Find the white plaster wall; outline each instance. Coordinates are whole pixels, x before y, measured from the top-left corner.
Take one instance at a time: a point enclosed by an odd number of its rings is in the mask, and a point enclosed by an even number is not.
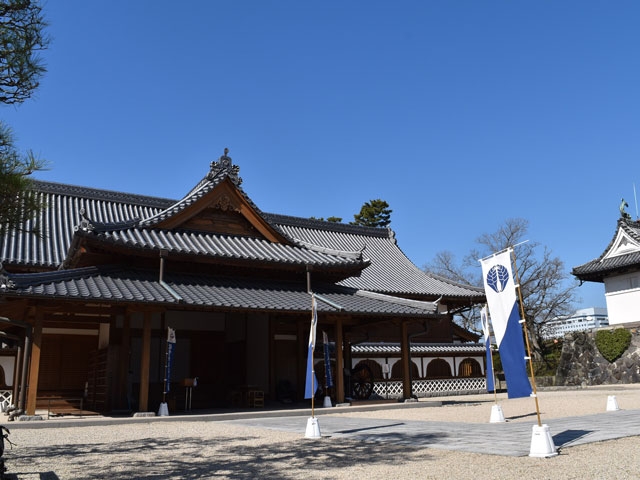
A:
[[[425,375],[428,367],[428,366],[431,361],[438,360],[442,360],[446,361],[449,365],[451,369],[452,375],[456,374],[457,370],[456,366],[454,364],[454,359],[449,357],[438,357],[434,358],[429,358],[427,362],[425,357],[425,371],[424,369]]]
[[[640,321],[640,289],[629,290],[610,293],[605,294],[607,306],[609,322],[610,325],[622,324],[629,322],[636,322]]]
[[[383,373],[384,371],[383,365],[387,362],[389,366],[389,373],[393,370],[394,364],[402,362],[401,358],[391,358],[387,359],[381,358],[352,358],[352,368],[356,366],[359,363],[364,360],[370,360],[375,362],[379,364]],[[422,372],[421,358],[412,358],[411,361],[417,366],[420,377],[424,374]]]
[[[0,359],[0,365],[4,371],[5,375],[5,381],[8,386],[13,386],[14,369],[15,359],[13,356],[2,356]]]
[[[605,297],[606,299],[609,323],[611,325],[640,321],[640,273],[636,272],[630,274],[607,278],[604,280],[605,286]]]

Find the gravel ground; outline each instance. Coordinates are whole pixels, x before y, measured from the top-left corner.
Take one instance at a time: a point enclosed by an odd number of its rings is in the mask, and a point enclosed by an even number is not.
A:
[[[9,438],[17,445],[5,451],[9,479],[113,479],[160,478],[185,479],[207,478],[224,479],[386,479],[393,477],[400,479],[512,479],[518,476],[535,479],[640,479],[640,436],[563,448],[558,456],[548,458],[506,457],[391,445],[381,448],[379,444],[336,438],[304,439],[304,425],[300,433],[282,432],[238,425],[232,422],[190,421],[186,417],[184,421],[142,423],[135,420],[123,425],[85,426],[78,419],[78,426],[45,428],[14,428]],[[615,395],[620,409],[640,411],[640,384],[539,392],[539,403],[542,420],[605,412],[608,395]],[[433,398],[444,403],[442,407],[406,409],[395,407],[373,412],[354,412],[338,414],[374,418],[463,422],[488,422],[494,399],[493,394]],[[507,421],[536,423],[535,401],[529,398],[508,400],[500,394],[497,399]]]

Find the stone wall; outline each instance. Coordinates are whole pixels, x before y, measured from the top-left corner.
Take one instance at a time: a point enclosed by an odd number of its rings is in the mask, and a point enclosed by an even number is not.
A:
[[[640,382],[640,328],[628,328],[632,335],[631,344],[625,353],[618,359],[611,363],[602,356],[595,343],[595,331],[577,332],[568,334],[564,337],[563,348],[556,375],[556,386],[583,386],[609,384],[617,384],[636,383]]]

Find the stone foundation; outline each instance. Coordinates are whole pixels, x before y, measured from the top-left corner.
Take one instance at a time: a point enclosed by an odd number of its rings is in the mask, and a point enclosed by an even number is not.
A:
[[[640,383],[640,328],[626,328],[632,333],[632,339],[629,347],[620,358],[611,363],[601,355],[595,343],[595,331],[577,332],[568,334],[564,337],[563,348],[556,375],[556,385],[569,386],[585,386],[609,384]],[[609,329],[624,327],[616,326]]]

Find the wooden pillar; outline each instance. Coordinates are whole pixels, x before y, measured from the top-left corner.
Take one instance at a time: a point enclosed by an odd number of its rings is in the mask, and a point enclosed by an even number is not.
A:
[[[343,344],[343,329],[342,318],[338,317],[336,323],[336,377],[335,381],[336,403],[344,403],[345,399],[344,378],[344,367]]]
[[[407,322],[403,321],[401,324],[401,355],[403,378],[403,398],[407,399],[411,398],[412,388],[411,384],[410,361],[409,340],[408,335]]]
[[[22,368],[22,357],[23,351],[22,346],[18,343],[14,363],[15,367],[14,368],[12,396],[12,406],[19,406],[19,396],[20,388],[25,388],[20,383]],[[26,337],[26,331],[25,333],[25,339]]]
[[[297,369],[297,382],[298,388],[296,388],[297,400],[299,401],[304,399],[306,384],[306,370],[308,346],[308,330],[304,329],[307,323],[299,320],[297,323]],[[305,330],[307,334],[305,337]]]
[[[347,380],[345,387],[345,398],[351,398],[352,394],[352,382],[351,377],[352,363],[352,352],[350,340],[347,338],[343,338],[343,343],[344,365],[343,372],[346,372],[348,382]]]
[[[149,381],[150,377],[151,328],[151,312],[144,312],[142,339],[140,374],[139,411],[143,412],[148,411]]]
[[[122,332],[120,346],[120,354],[118,360],[117,402],[118,408],[123,409],[128,407],[129,385],[130,351],[130,314],[126,313],[123,317]]]
[[[268,342],[269,379],[269,394],[270,398],[275,399],[277,398],[276,371],[275,341],[275,329],[276,321],[268,314],[268,320],[269,324],[268,333],[269,337]]]
[[[35,315],[35,324],[33,332],[31,350],[29,370],[29,377],[27,397],[26,414],[29,415],[35,415],[40,361],[42,341],[43,315],[43,311],[37,308]],[[22,368],[26,368],[25,364]]]

